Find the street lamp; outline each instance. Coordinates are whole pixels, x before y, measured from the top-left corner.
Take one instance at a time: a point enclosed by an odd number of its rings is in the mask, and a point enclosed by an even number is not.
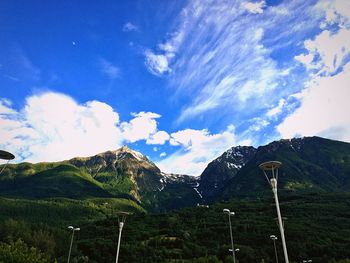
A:
[[[122,230],[126,219],[126,216],[130,214],[126,212],[119,212],[118,218],[119,228],[119,233],[117,249],[116,259],[116,263],[118,263],[119,254],[121,239]]]
[[[0,174],[1,174],[9,162],[11,160],[15,158],[15,157],[12,153],[2,150],[0,150],[0,159],[7,160],[6,164],[3,167],[0,172]]]
[[[275,200],[276,207],[279,225],[280,230],[283,249],[285,261],[285,263],[289,263],[288,255],[284,233],[284,229],[283,225],[282,220],[279,204],[277,192],[278,172],[278,168],[281,167],[282,163],[277,161],[268,161],[270,162],[265,162],[259,165],[259,168],[263,170],[265,176],[269,184],[271,185]],[[270,174],[271,179],[269,179],[268,174]]]
[[[301,262],[306,263],[311,263],[313,261],[311,260],[304,260]]]
[[[277,237],[274,235],[270,235],[270,239],[272,240],[274,245],[275,257],[276,263],[278,263],[278,257],[277,253],[276,244]]]
[[[230,234],[231,240],[231,244],[232,250],[231,248],[233,260],[234,263],[236,262],[235,257],[235,251],[233,241],[232,229],[231,222],[231,216],[235,215],[235,213],[230,211],[229,209],[223,209],[223,212],[228,215],[229,222]]]
[[[70,259],[72,247],[74,235],[75,230],[76,231],[80,231],[80,228],[74,228],[73,226],[69,226],[68,229],[72,231],[72,233],[69,252],[67,263],[71,262],[70,261]]]

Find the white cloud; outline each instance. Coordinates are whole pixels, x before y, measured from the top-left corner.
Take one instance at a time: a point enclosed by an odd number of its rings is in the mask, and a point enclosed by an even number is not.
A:
[[[264,128],[270,124],[267,120],[261,118],[257,118],[257,119],[256,123],[249,128],[249,129],[254,131],[257,132],[261,131]]]
[[[273,99],[273,104],[279,100],[278,95],[283,92],[279,82],[284,81],[289,64],[280,69],[275,61],[270,56],[273,51],[262,44],[271,38],[271,32],[275,31],[274,24],[286,23],[282,13],[273,13],[273,21],[266,18],[272,14],[268,12],[261,17],[261,21],[257,21],[251,16],[247,16],[246,11],[242,10],[240,1],[226,1],[218,3],[217,1],[192,1],[184,9],[179,18],[178,25],[175,30],[181,37],[176,46],[176,55],[171,61],[172,74],[169,75],[169,85],[176,90],[175,96],[182,96],[186,98],[187,104],[181,108],[181,113],[177,120],[177,124],[196,117],[204,117],[206,113],[216,111],[219,115],[232,113],[234,119],[239,119],[238,112],[250,113],[265,107],[265,101]],[[265,5],[264,0],[256,3],[256,11]],[[270,96],[273,91],[275,96]]]
[[[100,67],[101,71],[111,79],[115,79],[119,77],[120,75],[120,69],[116,66],[114,65],[109,61],[105,59],[100,59],[99,62]]]
[[[70,97],[59,93],[47,92],[41,94],[28,97],[24,108],[19,111],[12,108],[11,102],[5,99],[0,99],[0,147],[16,154],[16,161],[28,161],[32,162],[47,161],[59,161],[79,156],[90,156],[102,152],[115,149],[127,142],[133,142],[144,140],[150,144],[164,144],[169,137],[165,131],[158,131],[156,119],[161,115],[150,112],[142,112],[133,114],[133,118],[128,122],[119,123],[119,115],[108,104],[97,101],[89,101],[83,104],[78,103]]]
[[[294,136],[310,136],[317,135],[350,142],[350,125],[349,102],[350,92],[348,84],[350,77],[350,63],[348,63],[344,69],[344,71],[334,76],[319,76],[307,83],[307,88],[301,92],[301,106],[294,112],[290,115],[278,126],[278,130],[283,138],[290,138]]]
[[[126,22],[128,23],[124,24],[123,29],[124,32],[138,31],[138,27],[132,23],[130,22]]]
[[[284,98],[280,99],[278,105],[275,107],[271,109],[267,112],[267,116],[269,117],[273,117],[281,113],[286,102]]]
[[[258,2],[245,2],[241,4],[241,7],[247,11],[252,13],[255,14],[259,14],[263,13],[263,9],[266,5],[265,0]]]
[[[295,55],[294,59],[304,64],[307,69],[313,69],[319,67],[315,65],[314,66],[313,60],[314,62],[314,55],[312,54],[300,54],[296,56]]]
[[[146,60],[145,61],[147,68],[152,74],[157,75],[161,75],[165,73],[171,72],[171,69],[169,68],[168,59],[165,55],[159,54],[158,55],[149,50],[148,49],[145,53]]]
[[[298,94],[294,94],[294,97],[300,101],[300,107],[290,114],[277,128],[280,133],[283,137],[304,136],[308,136],[317,135],[339,140],[350,141],[350,116],[348,113],[348,100],[350,93],[347,82],[350,78],[350,26],[349,22],[350,14],[350,5],[348,1],[324,1],[319,3],[317,7],[321,9],[325,12],[325,17],[321,24],[322,31],[313,39],[304,40],[304,46],[307,52],[294,58],[298,60],[304,64],[311,74],[309,80],[306,82],[305,89]]]
[[[170,144],[180,146],[180,150],[170,155],[161,161],[157,163],[158,167],[163,171],[182,174],[199,175],[205,168],[208,163],[223,153],[223,152],[237,143],[234,131],[231,125],[227,130],[216,134],[211,134],[206,130],[198,130],[188,129],[179,131],[171,134]]]
[[[168,133],[164,131],[159,131],[155,133],[150,135],[148,139],[147,137],[146,143],[149,144],[157,144],[162,145],[167,141],[168,141],[170,137]]]
[[[159,157],[165,157],[167,154],[165,152],[161,152],[163,153],[160,153]]]
[[[296,81],[294,70],[295,60],[278,63],[278,58],[282,48],[291,47],[291,50],[297,50],[296,46],[312,31],[318,28],[321,15],[314,11],[314,4],[300,0],[290,1],[285,1],[275,6],[269,6],[263,1],[236,1],[194,0],[188,2],[173,24],[172,34],[167,34],[154,50],[146,52],[146,65],[153,74],[166,76],[169,87],[174,89],[174,100],[187,102],[180,107],[181,111],[176,121],[177,125],[189,120],[204,118],[208,115],[217,114],[222,117],[226,114],[230,114],[234,122],[239,121],[243,111],[246,119],[254,118],[257,112],[266,112],[271,104],[277,104],[281,97],[287,97],[288,90],[294,93],[301,88],[302,79],[299,75]],[[259,20],[246,12],[259,13]]]
[[[318,2],[316,7],[325,13],[325,20],[321,22],[321,28],[324,29],[329,25],[338,24],[341,26],[349,26],[350,14],[350,5],[349,1],[345,0],[324,0]]]
[[[350,29],[342,28],[335,33],[333,33],[327,30],[322,31],[314,40],[308,40],[303,43],[308,52],[307,54],[303,54],[296,57],[296,59],[304,63],[307,68],[311,69],[315,68],[322,74],[331,74],[336,72],[348,59],[350,52]]]
[[[0,99],[0,115],[11,114],[15,114],[16,112],[12,109],[11,108],[12,104],[10,100],[6,99]]]
[[[146,50],[145,54],[145,64],[148,70],[153,74],[159,76],[168,73],[172,71],[169,65],[174,58],[179,47],[182,43],[183,39],[183,32],[176,32],[172,34],[171,33],[169,38],[166,42],[158,44],[158,54],[150,50]]]
[[[62,94],[48,92],[44,94],[32,96],[27,99],[25,108],[19,112],[10,108],[11,114],[4,115],[0,115],[0,121],[2,125],[0,127],[0,144],[3,148],[8,149],[16,154],[21,159],[34,162],[41,161],[56,161],[78,156],[87,156],[118,147],[121,145],[121,137],[120,132],[117,126],[119,119],[118,114],[107,104],[96,101],[90,101],[85,104],[79,104],[69,97]]]
[[[135,114],[136,113],[133,114],[134,118],[128,122],[124,122],[120,125],[122,130],[123,136],[127,141],[132,143],[141,140],[147,140],[151,137],[149,136],[156,134],[157,130],[157,123],[155,119],[162,117],[158,114],[150,112],[142,112]]]

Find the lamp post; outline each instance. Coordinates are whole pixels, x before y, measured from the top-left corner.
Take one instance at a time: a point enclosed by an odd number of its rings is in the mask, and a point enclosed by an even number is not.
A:
[[[270,235],[270,239],[273,241],[275,254],[275,259],[276,263],[278,263],[278,257],[277,253],[276,244],[277,237],[274,235]]]
[[[311,260],[304,260],[301,262],[306,263],[311,263],[313,261]]]
[[[117,248],[116,259],[116,263],[118,263],[119,254],[121,239],[122,230],[125,223],[126,217],[129,213],[124,212],[120,212],[118,216],[119,230],[118,243]]]
[[[235,215],[235,213],[230,211],[229,209],[223,209],[223,212],[228,215],[229,223],[230,232],[232,252],[233,261],[234,263],[236,262],[235,257],[235,252],[233,240],[232,230],[231,221],[231,216]]]
[[[287,248],[285,239],[284,230],[279,204],[279,202],[277,192],[278,172],[278,168],[281,167],[282,163],[277,161],[268,161],[270,162],[265,162],[259,165],[259,168],[263,170],[265,176],[272,189],[274,195],[277,213],[282,243],[285,261],[285,263],[289,263]],[[270,174],[270,178],[269,180],[268,174]]]
[[[76,231],[80,231],[80,228],[74,228],[73,226],[69,226],[68,229],[72,231],[72,233],[69,252],[67,263],[71,262],[70,261],[70,259],[72,247],[74,235],[75,230]]]
[[[0,174],[1,174],[9,162],[11,160],[15,158],[15,157],[12,153],[2,150],[0,150],[0,159],[7,160],[7,162],[3,167],[0,172]]]

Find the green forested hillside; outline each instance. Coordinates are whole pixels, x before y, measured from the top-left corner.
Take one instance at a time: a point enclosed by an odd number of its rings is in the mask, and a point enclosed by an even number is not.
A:
[[[12,166],[15,173],[11,174],[11,169],[6,169],[0,185],[0,190],[2,195],[26,197],[29,198],[64,197],[76,198],[87,197],[106,197],[112,195],[103,189],[103,185],[94,179],[88,174],[83,172],[74,166],[67,164],[58,164],[51,168],[49,163],[47,168],[44,164],[26,164],[27,169],[21,172],[22,165],[18,167]]]
[[[271,234],[280,235],[275,221],[276,213],[272,196],[265,199],[246,200],[234,199],[207,207],[200,206],[165,214],[147,214],[129,204],[124,204],[123,211],[128,207],[134,214],[128,217],[123,231],[120,262],[231,262],[228,251],[230,247],[230,240],[227,216],[222,211],[225,207],[236,213],[232,220],[235,244],[240,250],[237,255],[239,262],[273,262],[274,253],[272,241],[268,238]],[[1,218],[0,230],[1,242],[9,243],[22,239],[28,247],[33,246],[52,260],[56,258],[60,262],[65,262],[68,251],[70,234],[66,227],[72,225],[80,227],[81,231],[77,233],[73,253],[74,262],[114,262],[118,233],[118,220],[116,214],[121,204],[110,205],[103,200],[70,201],[52,200],[37,204],[26,201],[2,199],[1,206],[7,208]],[[311,195],[298,195],[280,196],[282,215],[287,217],[285,224],[287,243],[291,262],[298,262],[309,257],[315,262],[332,263],[350,257],[350,194],[313,194]],[[282,247],[278,239],[278,252],[282,263]]]
[[[126,211],[132,213],[144,213],[144,210],[133,201],[119,198],[93,198],[77,200],[64,198],[46,199],[24,199],[0,198],[0,252],[0,262],[12,262],[16,263],[31,262],[35,263],[44,262],[52,262],[56,259],[60,262],[66,262],[67,251],[69,242],[70,234],[67,228],[70,225],[78,226],[89,223],[93,224],[97,220],[101,220],[112,214],[122,211]],[[22,251],[20,253],[15,251]]]
[[[256,192],[263,193],[267,190],[267,184],[266,180],[258,166],[263,162],[274,160],[282,161],[282,166],[279,172],[279,189],[291,192],[321,192],[350,191],[350,143],[335,141],[318,137],[307,137],[302,139],[283,140],[270,143],[268,145],[259,147],[255,156],[244,166],[240,170],[235,177],[228,182],[223,190],[221,197],[228,198],[231,196],[254,196]]]
[[[232,262],[229,258],[230,239],[227,216],[223,214],[222,209],[227,208],[237,213],[232,222],[235,243],[240,249],[238,256],[239,262],[261,262],[262,258],[266,262],[274,262],[273,242],[269,239],[270,234],[280,235],[275,221],[276,213],[272,197],[262,200],[233,200],[216,204],[208,208],[204,207],[191,208],[168,214],[150,215],[136,215],[129,218],[124,230],[121,257],[122,262]],[[292,262],[300,262],[304,259],[311,259],[315,262],[332,262],[333,258],[338,260],[350,257],[350,209],[349,194],[342,195],[298,195],[281,198],[281,207],[283,216],[287,217],[285,224],[286,234],[290,257]],[[82,232],[77,247],[94,262],[111,262],[113,258],[117,236],[116,220],[114,217],[91,224],[85,224],[86,231]],[[278,251],[282,262],[282,250],[280,242],[278,242]],[[104,233],[104,237],[95,239],[97,233]],[[112,231],[107,231],[112,227]]]

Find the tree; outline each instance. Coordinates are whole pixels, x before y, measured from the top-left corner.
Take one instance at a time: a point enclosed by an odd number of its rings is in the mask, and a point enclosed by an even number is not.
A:
[[[20,239],[16,240],[18,241],[7,243],[0,243],[0,262],[23,263],[23,262],[30,263],[49,263],[50,261],[49,256],[46,255],[40,252],[35,248],[31,247],[29,247]]]

